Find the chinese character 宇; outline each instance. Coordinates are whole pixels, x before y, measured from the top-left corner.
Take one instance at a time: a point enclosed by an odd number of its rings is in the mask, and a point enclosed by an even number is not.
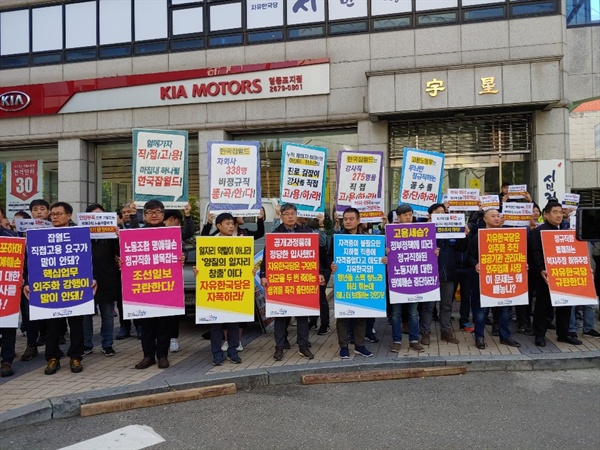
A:
[[[445,91],[444,82],[440,80],[438,80],[434,78],[430,81],[427,82],[427,87],[424,91],[428,92],[431,97],[433,97],[437,96],[438,92]]]

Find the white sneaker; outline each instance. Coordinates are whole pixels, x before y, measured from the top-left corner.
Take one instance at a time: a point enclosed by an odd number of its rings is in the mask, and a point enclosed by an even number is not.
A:
[[[244,348],[241,342],[240,342],[236,349],[239,353],[240,352],[244,350]]]
[[[170,344],[169,351],[174,353],[179,351],[180,349],[179,343],[177,338],[171,338],[170,340]]]
[[[222,344],[221,349],[224,353],[225,352],[228,350],[229,346],[227,341],[225,341]]]

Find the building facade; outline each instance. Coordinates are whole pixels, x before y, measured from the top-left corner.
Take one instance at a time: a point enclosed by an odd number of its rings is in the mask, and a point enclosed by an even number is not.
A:
[[[78,211],[96,200],[113,210],[131,198],[132,128],[188,130],[190,138],[190,192],[208,204],[207,142],[213,140],[255,140],[261,143],[261,171],[264,197],[278,197],[282,142],[295,142],[328,147],[327,198],[329,211],[334,205],[337,151],[347,149],[385,152],[385,191],[387,208],[398,204],[403,147],[445,152],[444,188],[477,187],[483,192],[498,193],[502,182],[528,185],[535,200],[542,203],[552,190],[582,193],[582,203],[600,207],[600,116],[597,99],[600,95],[600,5],[598,0],[226,0],[204,1],[182,0],[86,0],[79,2],[24,0],[4,0],[0,6],[0,162],[43,159],[44,198],[71,202]],[[545,173],[557,161],[565,179],[551,186]],[[2,177],[0,204],[5,202],[6,177]]]

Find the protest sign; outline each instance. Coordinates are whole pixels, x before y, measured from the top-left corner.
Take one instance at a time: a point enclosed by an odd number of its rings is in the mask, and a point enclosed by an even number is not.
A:
[[[227,211],[237,217],[259,216],[261,205],[261,190],[259,142],[225,141],[209,141],[208,144],[210,208],[211,213],[217,215]]]
[[[130,229],[120,230],[120,246],[124,319],[147,318],[180,315],[185,313],[184,299],[183,267],[181,262],[182,252],[181,231],[179,227],[154,227],[150,228]]]
[[[480,198],[479,193],[479,189],[448,189],[447,194],[448,194],[449,212],[472,211],[479,211],[479,202]]]
[[[483,228],[478,231],[480,293],[481,307],[509,306],[514,305],[527,305],[529,300],[528,293],[527,252],[527,230],[523,228],[507,229],[499,228],[489,229]]]
[[[334,313],[336,318],[357,318],[386,317],[386,285],[385,266],[382,262],[382,258],[385,257],[385,237],[355,234],[339,234],[334,236],[334,262],[337,266],[337,270],[334,276]]]
[[[256,268],[256,272],[254,276],[254,288],[255,310],[263,333],[265,333],[273,331],[274,325],[274,319],[266,316],[266,307],[265,290],[261,283],[260,272],[260,268],[264,255],[264,249],[254,255],[254,267]]]
[[[18,232],[26,232],[30,230],[34,229],[53,228],[52,222],[47,220],[37,219],[28,219],[16,218],[15,220],[14,218],[16,230]]]
[[[283,143],[282,154],[282,164],[280,195],[281,203],[291,203],[297,206],[298,217],[310,217],[314,218],[320,213],[325,213],[325,193],[327,153],[327,148],[299,144]]]
[[[29,230],[27,234],[28,281],[30,291],[29,305],[30,309],[30,319],[34,320],[94,314],[93,275],[90,230],[85,227],[60,227],[56,228]]]
[[[466,237],[465,231],[466,227],[464,214],[431,214],[431,222],[434,223],[436,228],[436,239],[461,239]]]
[[[504,220],[503,225],[516,227],[521,226],[528,227],[532,218],[533,208],[533,203],[523,203],[507,202],[503,203],[502,216]]]
[[[166,209],[182,209],[188,202],[188,131],[152,130],[133,129],[133,199],[136,207],[141,208],[148,201],[152,199],[160,200],[164,205]]]
[[[565,193],[563,197],[562,204],[563,208],[566,208],[577,209],[580,201],[580,194]]]
[[[117,214],[110,212],[92,212],[90,213],[79,213],[77,216],[77,222],[79,226],[85,226],[90,228],[91,238],[94,239],[117,239]]]
[[[337,193],[336,212],[341,215],[346,208],[353,207],[359,210],[361,223],[380,222],[384,214],[383,209],[382,189],[383,175],[383,152],[339,151],[338,156]]]
[[[511,199],[522,199],[526,197],[527,191],[527,185],[509,185],[508,188],[508,198]]]
[[[21,211],[28,211],[30,202],[34,200],[43,198],[43,177],[43,160],[29,160],[27,161],[10,161],[6,163],[6,212],[5,216],[9,219],[13,218],[15,213]]]
[[[298,233],[290,234],[270,233],[266,235],[265,250],[265,265],[267,282],[266,293],[267,317],[283,317],[319,315],[319,235],[315,233]]]
[[[252,322],[254,318],[254,282],[253,277],[254,257],[254,239],[250,237],[237,237],[211,236],[211,237],[196,237],[196,265],[198,272],[196,279],[196,323],[221,323]]]
[[[576,240],[576,230],[542,230],[541,234],[542,244],[552,306],[598,305],[594,284],[590,258],[586,242]]]
[[[400,204],[408,204],[412,206],[416,214],[422,216],[427,216],[427,208],[442,198],[442,182],[444,170],[444,154],[433,152],[407,148],[404,148],[401,181]]]
[[[433,301],[440,301],[438,260],[435,254],[436,242],[435,223],[414,223],[412,224],[395,224],[386,226],[386,242],[389,249],[387,266],[390,303],[407,303]]]
[[[483,195],[481,196],[480,197],[480,204],[483,211],[486,211],[490,209],[494,209],[499,210],[500,208],[500,200],[498,195]]]
[[[21,291],[23,280],[23,274],[25,247],[25,239],[13,237],[0,237],[0,328],[18,328],[19,323]]]

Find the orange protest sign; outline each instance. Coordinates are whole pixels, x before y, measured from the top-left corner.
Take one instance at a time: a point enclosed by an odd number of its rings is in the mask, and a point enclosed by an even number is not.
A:
[[[487,307],[517,305],[528,305],[527,251],[527,231],[523,228],[499,228],[497,229],[479,229],[478,234],[480,275],[481,307]]]
[[[586,242],[576,240],[575,230],[543,230],[541,236],[545,263],[552,305],[556,306],[596,305],[597,299],[593,281],[590,258]]]

